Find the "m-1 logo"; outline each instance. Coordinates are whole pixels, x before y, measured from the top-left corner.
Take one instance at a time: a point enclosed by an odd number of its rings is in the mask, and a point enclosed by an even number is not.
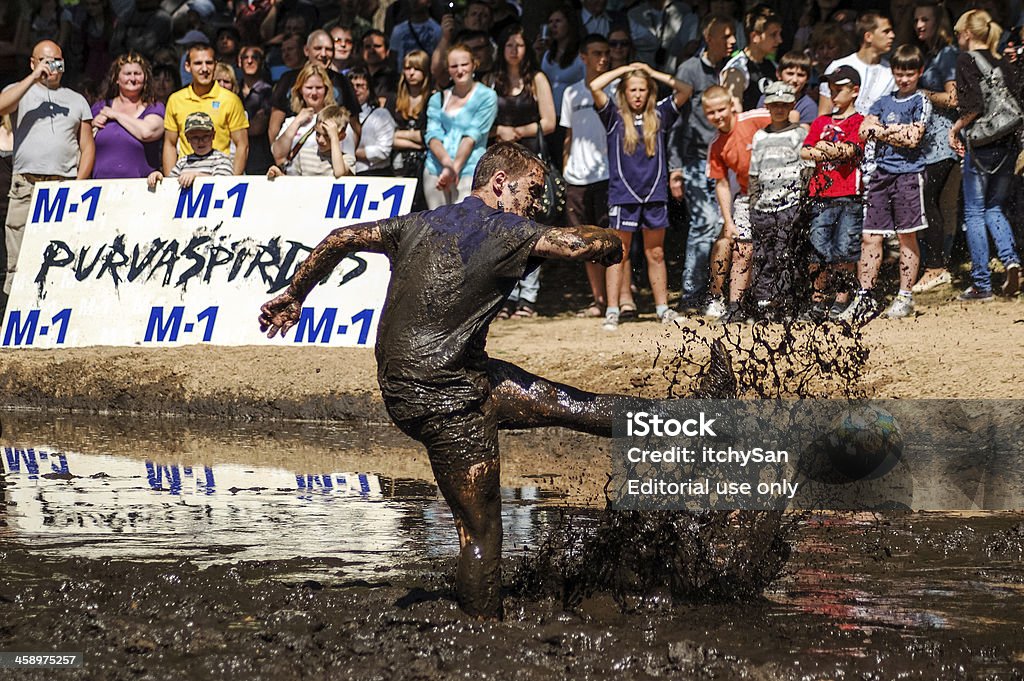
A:
[[[240,218],[243,210],[248,187],[248,182],[241,182],[228,189],[224,194],[223,198],[213,198],[214,184],[209,183],[198,186],[194,184],[190,187],[180,191],[174,214],[174,219],[207,218],[211,211],[219,211],[225,209],[225,204],[231,203],[231,217]]]
[[[55,344],[59,345],[64,344],[72,311],[71,308],[64,308],[51,317],[48,324],[40,325],[40,310],[28,310],[23,316],[21,310],[12,310],[8,311],[6,323],[4,327],[3,347],[29,346],[33,345],[38,337],[56,335]]]
[[[92,221],[95,217],[102,188],[98,186],[93,187],[81,193],[77,201],[68,201],[71,194],[71,187],[62,186],[57,188],[41,187],[36,188],[36,199],[30,222],[32,224],[59,222],[64,220],[66,214],[77,214],[80,210],[84,212],[86,221]]]
[[[161,306],[152,306],[144,339],[145,343],[156,342],[176,342],[181,334],[191,334],[198,326],[203,325],[203,342],[211,342],[218,310],[218,306],[210,306],[195,315],[194,321],[185,322],[185,306],[175,306],[170,308],[165,317],[165,308]]]
[[[339,183],[332,186],[325,215],[327,219],[335,218],[346,219],[361,219],[365,208],[374,212],[381,208],[381,203],[391,202],[388,208],[388,217],[396,217],[399,213],[405,189],[405,185],[396,185],[381,193],[379,200],[367,200],[368,185],[364,183],[354,184]]]

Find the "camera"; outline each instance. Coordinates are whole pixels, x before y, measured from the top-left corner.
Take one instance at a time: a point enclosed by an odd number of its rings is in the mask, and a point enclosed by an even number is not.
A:
[[[59,73],[63,73],[65,70],[65,63],[63,59],[52,59],[47,62],[48,66],[52,72]]]

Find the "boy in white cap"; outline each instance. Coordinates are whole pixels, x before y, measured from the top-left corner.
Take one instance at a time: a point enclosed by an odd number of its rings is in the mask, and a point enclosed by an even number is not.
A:
[[[789,119],[796,102],[796,93],[792,86],[780,80],[767,84],[764,93],[764,103],[771,117],[769,125],[753,134],[749,175],[750,215],[754,255],[754,274],[753,291],[760,319],[780,313],[785,295],[791,293],[795,272],[796,225],[800,215],[802,199],[805,193],[804,170],[808,165],[801,160],[800,153],[807,131],[805,127]]]

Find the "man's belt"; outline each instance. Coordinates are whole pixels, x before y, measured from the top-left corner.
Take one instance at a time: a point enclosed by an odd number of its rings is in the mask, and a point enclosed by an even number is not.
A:
[[[59,175],[48,175],[25,173],[20,173],[21,176],[24,180],[33,185],[38,182],[53,181],[62,181],[76,178]]]

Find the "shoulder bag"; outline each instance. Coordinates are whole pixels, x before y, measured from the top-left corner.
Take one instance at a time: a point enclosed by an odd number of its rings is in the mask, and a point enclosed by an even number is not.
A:
[[[540,121],[537,120],[537,141],[538,155],[546,167],[545,176],[545,190],[541,201],[542,207],[535,220],[543,224],[554,225],[561,217],[565,208],[566,200],[566,185],[562,174],[552,162],[541,126]]]
[[[965,138],[970,147],[981,147],[1003,140],[1018,130],[1024,122],[1024,112],[1017,100],[1010,91],[1006,84],[1001,70],[993,67],[980,51],[970,51],[972,56],[982,75],[980,84],[986,110],[965,131]]]

